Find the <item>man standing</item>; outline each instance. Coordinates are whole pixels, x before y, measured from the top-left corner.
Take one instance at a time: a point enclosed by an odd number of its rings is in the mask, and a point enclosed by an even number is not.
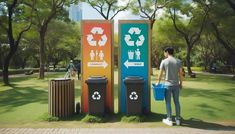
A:
[[[180,125],[180,109],[179,94],[179,90],[182,89],[182,84],[183,76],[181,62],[180,60],[173,57],[174,49],[171,47],[167,47],[164,51],[164,56],[167,58],[163,60],[160,65],[160,72],[157,82],[156,80],[157,85],[160,81],[162,77],[163,73],[164,70],[165,74],[165,87],[166,85],[165,100],[166,104],[167,118],[162,120],[162,122],[168,125],[173,126],[172,118],[171,101],[171,95],[173,95],[173,98],[175,106],[176,115],[175,122],[176,120],[176,125]]]

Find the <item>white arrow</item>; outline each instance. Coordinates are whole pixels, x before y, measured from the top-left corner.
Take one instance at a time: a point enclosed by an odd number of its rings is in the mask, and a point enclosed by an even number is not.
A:
[[[134,28],[135,34],[140,34],[141,32],[141,30],[137,27],[138,28]]]
[[[88,36],[87,34],[87,40],[91,47],[92,46],[96,46],[96,41],[93,40],[93,35],[89,34]]]
[[[104,46],[107,40],[107,36],[106,35],[102,35],[101,37],[101,41],[100,39],[98,43],[99,45],[100,46]]]
[[[134,41],[130,41],[131,37],[130,35],[125,35],[125,39],[124,39],[128,46],[134,46]]]
[[[93,27],[91,31],[91,33],[96,34],[96,33],[99,34],[103,34],[103,30],[104,31],[101,27]]]
[[[131,34],[135,33],[136,34],[140,34],[141,30],[137,27],[131,27],[128,32]]]
[[[123,64],[128,68],[129,67],[143,67],[144,66],[144,62],[128,62],[128,60],[125,60],[127,61]]]
[[[87,65],[89,67],[101,67],[106,68],[108,65],[106,61],[102,61],[104,62],[88,62]]]
[[[143,44],[145,39],[143,35],[142,35],[140,36],[139,37],[139,41],[138,39],[136,43],[137,47],[144,45]]]

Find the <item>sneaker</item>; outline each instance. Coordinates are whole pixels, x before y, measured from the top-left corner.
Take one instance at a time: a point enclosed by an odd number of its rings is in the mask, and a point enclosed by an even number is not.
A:
[[[180,119],[175,118],[176,125],[180,126],[181,124],[181,123]]]
[[[166,124],[166,125],[173,126],[173,122],[170,120],[168,119],[170,118],[165,118],[167,119],[163,119],[162,122]]]

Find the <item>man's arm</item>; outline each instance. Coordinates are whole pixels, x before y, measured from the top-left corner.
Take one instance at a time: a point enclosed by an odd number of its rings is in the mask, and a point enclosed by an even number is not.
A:
[[[157,84],[160,82],[162,77],[163,71],[164,70],[160,69],[159,75],[157,80],[156,81]]]
[[[178,76],[179,74],[179,85],[182,90],[183,80],[183,69],[181,67],[179,70]]]

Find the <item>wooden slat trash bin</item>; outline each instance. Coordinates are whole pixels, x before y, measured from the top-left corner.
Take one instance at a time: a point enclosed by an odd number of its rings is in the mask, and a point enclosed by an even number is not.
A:
[[[48,106],[49,111],[49,115],[59,117],[68,117],[74,114],[75,112],[75,104],[74,85],[74,80],[70,79],[60,78],[56,78],[58,79],[54,79],[50,80],[49,85],[48,98],[49,108]]]

